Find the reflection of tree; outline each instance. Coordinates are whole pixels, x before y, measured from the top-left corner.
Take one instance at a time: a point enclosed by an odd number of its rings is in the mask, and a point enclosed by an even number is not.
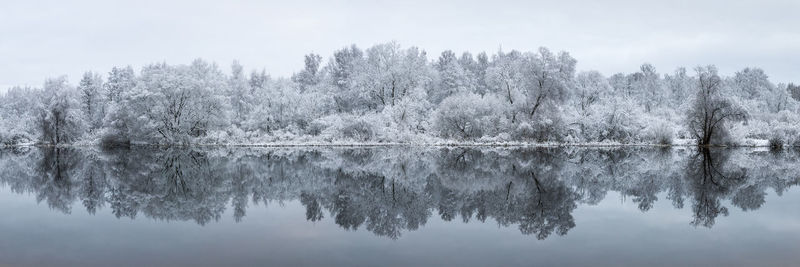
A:
[[[761,207],[765,202],[766,191],[759,185],[750,185],[742,188],[733,196],[732,200],[732,204],[741,208],[746,211],[751,210],[755,210]]]
[[[45,200],[51,208],[57,209],[66,213],[70,212],[72,203],[76,198],[73,178],[73,174],[76,170],[76,166],[80,163],[79,155],[72,149],[48,148],[41,151],[43,154],[36,169],[36,173],[31,182],[32,187],[37,194],[37,201]],[[74,178],[79,179],[80,177]]]
[[[556,179],[539,179],[533,173],[531,174],[534,186],[528,186],[533,189],[522,204],[521,212],[517,213],[512,213],[512,215],[517,216],[520,223],[520,230],[526,234],[536,234],[538,239],[544,239],[555,230],[560,235],[565,235],[569,230],[575,226],[574,220],[571,213],[577,206],[575,202],[578,195],[560,181]]]
[[[439,180],[430,181],[426,191],[431,195],[442,219],[448,221],[453,219],[460,213],[464,221],[469,221],[474,214],[481,222],[490,217],[502,225],[518,225],[521,232],[525,234],[534,234],[541,240],[555,232],[562,235],[576,225],[571,213],[577,206],[576,202],[580,195],[571,187],[567,186],[559,177],[559,172],[562,168],[565,155],[558,154],[554,149],[532,149],[511,151],[511,155],[504,155],[494,151],[483,152],[479,150],[456,149],[443,152],[437,173]]]
[[[411,190],[393,180],[388,180],[384,177],[369,175],[357,177],[340,172],[336,174],[335,190],[330,194],[331,212],[337,223],[346,229],[356,229],[364,224],[368,230],[378,235],[396,238],[400,236],[403,229],[414,230],[425,223],[429,216],[428,203],[422,193]]]
[[[98,209],[104,205],[104,199],[107,186],[106,175],[101,163],[96,155],[87,155],[87,157],[82,159],[87,163],[81,170],[83,170],[80,175],[82,183],[80,187],[81,188],[80,197],[84,205],[89,213],[94,214]]]
[[[694,204],[692,208],[694,213],[693,225],[702,225],[708,227],[714,226],[715,218],[721,215],[728,216],[728,209],[722,205],[721,200],[746,181],[746,172],[743,170],[730,168],[725,170],[727,159],[727,154],[717,152],[713,153],[708,149],[701,149],[699,153],[691,158],[688,166],[686,179],[688,180],[689,190],[694,197]]]
[[[306,219],[310,221],[320,221],[324,216],[321,205],[319,199],[315,196],[311,194],[305,193],[301,193],[300,197],[300,201],[306,208]]]
[[[517,226],[522,233],[544,239],[553,234],[564,235],[577,224],[571,214],[579,204],[592,205],[600,202],[608,191],[616,191],[637,204],[642,211],[651,210],[662,191],[677,209],[689,202],[694,214],[692,224],[711,227],[719,215],[728,213],[727,203],[746,211],[760,208],[765,202],[766,190],[771,188],[779,194],[800,182],[797,167],[798,153],[763,154],[734,150],[705,150],[695,154],[687,150],[621,149],[565,149],[543,148],[522,149],[410,148],[374,148],[311,150],[297,149],[245,149],[219,150],[138,148],[125,151],[98,151],[83,149],[44,148],[16,151],[0,150],[0,181],[15,192],[30,192],[56,210],[69,213],[73,204],[79,201],[92,214],[107,206],[118,217],[134,218],[138,215],[160,220],[192,220],[202,225],[220,219],[229,205],[234,220],[241,221],[250,206],[296,200],[306,208],[306,220],[319,221],[328,218],[347,230],[365,229],[377,235],[398,239],[404,231],[412,231],[422,226],[435,214],[445,221],[493,220],[504,226]]]

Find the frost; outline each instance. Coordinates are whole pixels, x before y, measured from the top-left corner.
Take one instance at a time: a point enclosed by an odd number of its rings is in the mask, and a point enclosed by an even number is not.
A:
[[[216,64],[198,59],[187,65],[160,63],[148,65],[137,72],[131,67],[114,67],[105,75],[88,71],[74,87],[63,77],[47,80],[42,88],[11,88],[0,100],[0,145],[11,146],[35,143],[42,145],[86,145],[127,146],[131,144],[185,145],[190,144],[227,145],[362,145],[368,144],[459,145],[724,145],[788,147],[800,145],[799,85],[772,84],[763,69],[745,68],[731,77],[720,77],[713,66],[695,68],[693,73],[682,67],[669,74],[660,74],[653,65],[645,63],[634,73],[606,76],[596,71],[577,71],[577,61],[567,52],[551,52],[547,47],[528,52],[515,50],[486,54],[456,53],[448,50],[431,59],[425,51],[416,47],[405,48],[396,43],[384,43],[363,50],[354,45],[335,51],[329,59],[317,54],[305,55],[303,69],[288,78],[274,78],[261,71],[248,72],[237,62],[232,62],[229,75]]]

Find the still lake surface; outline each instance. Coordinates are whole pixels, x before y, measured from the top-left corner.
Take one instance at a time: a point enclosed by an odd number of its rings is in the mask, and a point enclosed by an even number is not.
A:
[[[210,148],[136,149],[125,150],[22,148],[0,150],[0,266],[237,266],[535,266],[558,265],[658,266],[713,265],[736,266],[797,266],[800,256],[800,151],[774,152],[750,149],[723,149],[702,151],[692,148],[460,148],[374,147],[370,148]]]

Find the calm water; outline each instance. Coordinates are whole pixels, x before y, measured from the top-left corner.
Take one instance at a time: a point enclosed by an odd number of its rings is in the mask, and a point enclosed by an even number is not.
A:
[[[153,266],[285,265],[328,266],[422,266],[638,265],[661,266],[688,265],[796,266],[800,260],[800,153],[759,151],[744,149],[701,152],[691,149],[626,148],[622,149],[485,149],[400,147],[396,148],[250,149],[138,149],[119,151],[101,151],[93,149],[30,149],[0,150],[0,265]]]

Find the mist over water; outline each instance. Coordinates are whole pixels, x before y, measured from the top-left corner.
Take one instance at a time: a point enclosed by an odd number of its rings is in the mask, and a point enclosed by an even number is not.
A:
[[[0,229],[0,263],[15,265],[278,265],[532,265],[789,265],[799,259],[795,252],[800,248],[800,214],[797,210],[800,153],[790,150],[779,152],[749,149],[573,148],[436,148],[408,147],[326,148],[190,148],[109,150],[73,148],[20,148],[0,151]]]

